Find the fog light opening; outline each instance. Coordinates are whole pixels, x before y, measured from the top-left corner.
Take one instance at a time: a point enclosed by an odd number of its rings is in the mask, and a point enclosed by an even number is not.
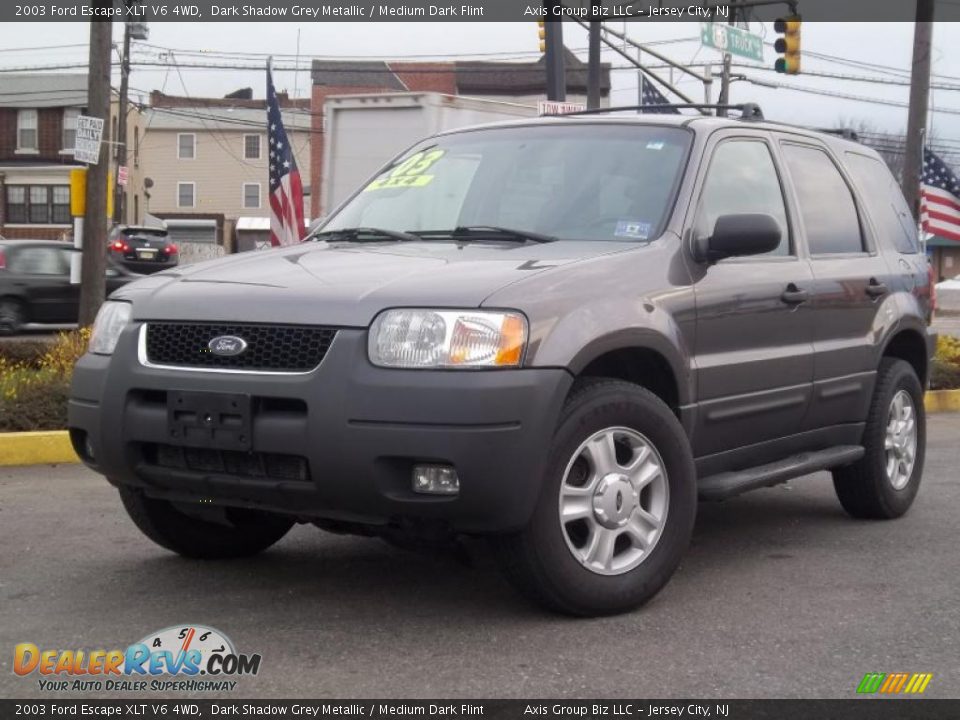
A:
[[[459,478],[455,468],[448,465],[424,465],[414,465],[412,476],[412,488],[414,492],[422,494],[443,495],[450,496],[459,494]]]

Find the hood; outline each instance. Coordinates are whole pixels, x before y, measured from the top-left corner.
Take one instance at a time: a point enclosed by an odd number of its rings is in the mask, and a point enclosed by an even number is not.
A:
[[[364,327],[384,308],[402,306],[449,307],[478,307],[491,293],[516,282],[586,258],[623,251],[637,246],[626,242],[560,241],[546,244],[423,242],[399,243],[310,243],[264,252],[250,252],[152,275],[120,289],[111,299],[131,300],[136,320],[204,320],[230,322],[276,322]]]

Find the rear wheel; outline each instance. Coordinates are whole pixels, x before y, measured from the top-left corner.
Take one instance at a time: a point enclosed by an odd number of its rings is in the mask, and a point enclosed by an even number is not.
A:
[[[657,397],[643,388],[619,380],[587,379],[578,382],[565,405],[553,442],[544,488],[530,524],[518,534],[495,539],[495,546],[507,577],[525,593],[549,608],[573,615],[590,616],[623,612],[639,606],[658,592],[674,572],[690,540],[696,509],[695,471],[686,435],[671,410]]]
[[[204,508],[192,513],[190,507],[148,497],[138,490],[121,487],[120,496],[126,511],[139,529],[158,545],[186,557],[201,559],[225,559],[252,556],[266,549],[281,539],[293,525],[293,520],[285,516],[239,508]]]
[[[0,335],[11,335],[17,333],[20,329],[24,322],[24,315],[22,306],[20,302],[11,298],[0,299]]]
[[[888,358],[882,361],[864,435],[865,456],[854,465],[833,470],[834,486],[840,503],[850,515],[857,518],[890,519],[903,515],[913,503],[919,488],[924,464],[926,437],[923,389],[912,366],[901,360]]]

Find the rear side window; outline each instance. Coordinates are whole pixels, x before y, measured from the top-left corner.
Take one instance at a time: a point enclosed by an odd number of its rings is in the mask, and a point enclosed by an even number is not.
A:
[[[856,206],[850,189],[831,158],[822,150],[807,146],[783,144],[783,153],[797,193],[809,249],[812,255],[859,253],[864,251],[862,233]]]
[[[44,247],[24,247],[11,254],[8,260],[8,266],[11,271],[24,274],[51,275],[59,275],[66,274],[68,268],[65,263],[58,248]]]
[[[919,252],[919,246],[916,226],[899,186],[885,163],[875,158],[849,151],[846,155],[847,165],[864,202],[876,226],[881,242],[903,254],[915,254]]]

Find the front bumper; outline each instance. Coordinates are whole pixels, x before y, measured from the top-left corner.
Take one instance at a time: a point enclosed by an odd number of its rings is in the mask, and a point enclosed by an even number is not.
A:
[[[203,372],[144,367],[137,359],[138,322],[125,329],[113,357],[86,354],[75,367],[67,424],[80,458],[115,484],[136,487],[153,496],[176,500],[253,507],[311,518],[380,525],[412,520],[442,521],[458,532],[500,532],[521,528],[530,518],[540,490],[551,437],[572,378],[564,369],[528,369],[497,371],[447,371],[393,370],[374,367],[368,362],[365,329],[341,329],[318,369],[303,375]],[[302,458],[307,474],[296,478],[232,473],[245,459],[218,460],[219,452],[210,450],[198,463],[174,467],[162,460],[182,453],[168,435],[166,396],[171,390],[250,394],[253,399],[252,452],[269,458]],[[455,465],[460,479],[460,494],[454,497],[419,495],[411,490],[411,468],[420,461]]]

